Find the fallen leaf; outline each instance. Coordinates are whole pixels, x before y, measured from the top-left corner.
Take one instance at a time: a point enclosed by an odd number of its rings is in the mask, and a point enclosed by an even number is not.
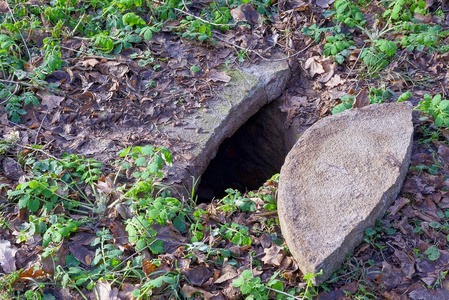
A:
[[[438,147],[438,153],[443,159],[446,164],[449,164],[449,147],[443,144]]]
[[[234,9],[233,8],[230,12],[235,21],[238,22],[244,21],[251,25],[255,25],[259,23],[260,14],[254,9],[253,5],[249,4],[243,4],[238,7]]]
[[[87,59],[83,61],[81,61],[78,63],[84,67],[94,67],[99,63],[101,63],[96,59],[95,59],[91,58],[93,59]]]
[[[304,68],[309,70],[309,74],[312,78],[313,77],[317,74],[323,74],[325,71],[323,67],[319,61],[318,63],[318,56],[313,56],[309,58],[308,58],[305,63]]]
[[[135,299],[133,296],[133,291],[139,287],[137,286],[129,283],[123,282],[121,287],[121,291],[119,291],[118,296],[119,299],[122,300],[131,300]]]
[[[437,288],[436,290],[430,289],[415,290],[409,293],[409,295],[410,299],[414,300],[433,299],[449,299],[449,291],[445,289],[441,289]]]
[[[0,243],[0,265],[5,273],[8,274],[13,272],[16,271],[15,259],[15,255],[17,251],[17,248],[10,243],[9,241],[5,240],[1,240]]]
[[[331,88],[332,88],[345,83],[345,80],[341,79],[340,75],[337,74],[333,76],[325,85]]]
[[[190,286],[186,284],[180,289],[184,292],[186,297],[189,298],[193,297],[196,293],[200,293],[203,299],[209,299],[213,297],[217,296],[217,294],[213,294],[204,290],[204,289],[199,288]]]
[[[94,256],[94,252],[83,246],[78,244],[72,243],[73,244],[69,245],[69,249],[76,259],[88,266],[90,266]]]
[[[48,111],[50,112],[53,111],[54,108],[59,107],[60,103],[66,98],[64,97],[58,96],[47,93],[43,91],[38,91],[37,94],[42,100],[41,104],[46,106]]]
[[[95,288],[95,291],[96,299],[101,300],[118,300],[118,292],[117,288],[115,288],[111,289],[111,285],[109,282],[105,281],[97,281]]]
[[[361,108],[369,105],[370,101],[369,96],[368,98],[368,93],[367,89],[362,89],[355,98],[354,105],[353,103],[353,108]]]
[[[21,165],[15,160],[9,157],[7,157],[3,159],[3,168],[4,176],[10,179],[15,180],[19,180],[23,174],[23,171]]]
[[[335,0],[317,0],[316,3],[316,5],[320,7],[325,9],[329,7],[329,5],[335,2]]]
[[[271,239],[269,234],[268,233],[264,233],[264,235],[263,233],[260,239],[261,246],[264,248],[269,248],[271,245]]]
[[[392,214],[390,215],[394,215],[408,203],[411,201],[407,198],[403,197],[399,197],[395,200],[394,204],[387,210]]]
[[[271,244],[273,245],[269,248],[264,249],[265,256],[261,260],[266,264],[271,265],[280,266],[285,255],[283,248],[275,244]]]
[[[232,77],[228,75],[224,72],[218,71],[215,69],[211,69],[207,74],[207,78],[210,80],[214,82],[223,82],[227,83],[230,82],[231,78]]]
[[[221,276],[213,283],[216,284],[222,283],[228,280],[236,278],[238,275],[236,268],[230,265],[226,264],[221,271]]]
[[[209,278],[213,276],[213,272],[208,269],[207,267],[203,266],[200,266],[196,267],[191,270],[185,271],[184,274],[191,284],[197,286],[202,286]]]
[[[156,269],[158,267],[149,260],[145,258],[144,258],[142,262],[142,269],[145,275],[147,275],[147,276],[154,272]]]
[[[408,255],[404,252],[403,251],[395,250],[395,256],[400,260],[401,264],[401,269],[406,278],[411,279],[414,273],[415,273],[415,269],[414,266],[415,262],[413,257]]]
[[[388,289],[391,289],[395,287],[400,284],[401,280],[401,276],[402,274],[401,270],[384,261],[383,263],[382,272],[382,282],[384,286]]]
[[[9,12],[8,5],[9,4],[5,1],[0,1],[0,13],[5,13]]]

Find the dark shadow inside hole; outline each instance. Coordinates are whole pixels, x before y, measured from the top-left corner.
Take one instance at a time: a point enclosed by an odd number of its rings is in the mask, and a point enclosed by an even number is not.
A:
[[[214,198],[223,198],[226,194],[225,190],[228,188],[238,189],[242,192],[258,189],[268,179],[273,175],[279,172],[284,162],[285,157],[293,144],[284,127],[286,115],[279,110],[280,100],[276,100],[270,104],[265,106],[236,131],[234,135],[223,141],[219,148],[216,156],[210,163],[207,169],[201,178],[201,182],[197,190],[198,202],[201,203],[209,202]]]

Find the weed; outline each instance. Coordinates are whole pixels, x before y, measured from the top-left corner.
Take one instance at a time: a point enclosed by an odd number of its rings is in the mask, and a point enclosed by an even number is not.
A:
[[[401,46],[405,48],[410,51],[412,51],[415,49],[418,51],[423,51],[426,46],[431,52],[444,45],[439,45],[439,41],[443,38],[449,36],[449,31],[443,31],[440,25],[431,26],[427,24],[420,24],[406,23],[402,25],[402,30],[403,30],[409,33],[403,37],[400,42]]]
[[[249,231],[248,227],[233,222],[231,225],[227,224],[223,224],[220,228],[217,228],[212,231],[212,236],[222,236],[234,244],[240,246],[251,245],[252,241],[249,235]]]
[[[438,94],[432,97],[428,94],[424,94],[424,101],[420,101],[419,105],[414,109],[419,109],[434,118],[435,126],[440,127],[449,127],[449,100],[445,99],[442,99],[442,95]]]
[[[407,92],[402,93],[398,98],[396,102],[403,102],[407,100],[412,97],[412,93],[409,91],[405,91]]]
[[[324,50],[323,54],[326,56],[332,55],[334,59],[338,64],[342,64],[347,56],[350,54],[349,49],[354,49],[351,46],[352,41],[347,41],[345,34],[334,34],[336,35],[326,37],[326,43],[324,46]]]
[[[362,26],[365,24],[364,15],[360,11],[359,7],[352,1],[348,0],[336,0],[334,4],[335,9],[334,13],[334,17],[338,23],[343,23],[351,28],[353,28],[358,25],[358,26]]]
[[[261,277],[253,277],[251,270],[244,270],[239,278],[233,281],[232,285],[239,288],[243,295],[250,295],[246,297],[247,300],[258,299],[268,299],[268,297],[265,285],[261,283]]]
[[[335,106],[332,110],[332,114],[336,114],[341,112],[347,109],[351,109],[353,105],[355,98],[355,96],[353,95],[344,95],[341,99],[341,103]]]
[[[377,103],[383,103],[393,95],[393,93],[391,90],[384,88],[370,88],[369,91],[369,95],[368,95],[370,102],[370,104]]]
[[[181,274],[179,273],[165,273],[165,274],[157,277],[151,280],[146,281],[140,288],[134,290],[132,294],[135,299],[149,299],[149,296],[152,294],[152,290],[156,288],[161,288],[165,286],[164,290],[166,289],[171,290],[173,295],[176,300],[180,298],[177,292]]]
[[[435,245],[434,245],[430,247],[423,253],[427,255],[427,256],[430,261],[435,261],[439,259],[441,254]]]
[[[139,252],[148,247],[152,253],[158,254],[163,252],[163,241],[155,239],[157,232],[151,228],[151,224],[149,220],[142,216],[134,216],[133,218],[126,221],[126,226],[125,228],[129,236],[129,242],[134,245],[137,252]]]
[[[321,38],[321,35],[327,32],[336,33],[342,32],[339,26],[329,27],[324,27],[322,28],[317,25],[318,24],[314,24],[309,27],[303,27],[301,30],[302,33],[307,36],[311,36],[315,42],[319,42]]]
[[[76,231],[78,227],[87,221],[79,221],[68,218],[64,215],[56,216],[58,215],[50,215],[49,220],[50,226],[45,232],[42,239],[42,247],[48,247],[52,243],[58,244],[62,241],[64,237],[69,237],[71,233]],[[46,224],[41,221],[40,223],[40,227],[46,227]],[[42,230],[41,228],[37,233]]]

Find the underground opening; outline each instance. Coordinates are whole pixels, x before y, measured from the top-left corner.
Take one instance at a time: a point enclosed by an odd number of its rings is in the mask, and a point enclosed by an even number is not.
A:
[[[236,131],[234,135],[223,141],[218,150],[216,157],[209,163],[208,167],[201,177],[201,181],[197,191],[198,203],[210,202],[214,198],[223,198],[226,194],[225,189],[230,188],[237,189],[242,192],[258,189],[268,179],[280,171],[286,156],[296,140],[296,133],[291,129],[285,129],[285,123],[287,114],[280,111],[279,107],[282,103],[281,98],[263,107],[242,126]]]

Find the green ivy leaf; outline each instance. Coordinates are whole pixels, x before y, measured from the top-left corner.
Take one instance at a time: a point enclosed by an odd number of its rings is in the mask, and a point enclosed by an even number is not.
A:
[[[428,258],[430,261],[434,261],[438,260],[441,254],[438,249],[437,249],[435,245],[434,245],[430,247],[424,252],[428,257]]]

